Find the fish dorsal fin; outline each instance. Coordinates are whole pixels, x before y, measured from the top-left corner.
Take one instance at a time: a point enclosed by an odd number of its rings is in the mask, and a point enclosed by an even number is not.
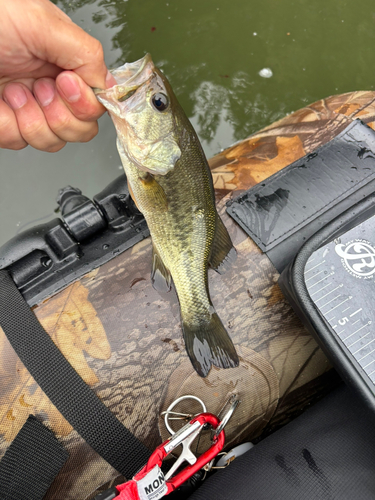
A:
[[[217,214],[216,219],[216,224],[214,240],[212,244],[209,261],[210,267],[220,274],[224,274],[236,259],[237,253],[233,245],[228,232],[220,217]]]
[[[152,267],[151,278],[152,284],[155,289],[160,292],[170,292],[172,284],[172,279],[171,275],[169,271],[165,266],[160,256],[153,245]]]

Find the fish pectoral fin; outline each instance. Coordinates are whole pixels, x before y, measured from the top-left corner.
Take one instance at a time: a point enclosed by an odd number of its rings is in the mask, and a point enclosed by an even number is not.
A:
[[[153,247],[152,270],[151,274],[151,278],[152,284],[155,289],[160,292],[170,292],[172,285],[172,278],[169,270],[165,266],[162,260],[155,247]]]
[[[160,212],[165,212],[168,208],[168,201],[165,192],[162,187],[155,179],[151,174],[147,173],[144,177],[139,178],[140,183],[148,199],[148,205],[150,210],[156,210]]]
[[[220,274],[224,274],[236,259],[237,253],[233,245],[228,232],[220,217],[217,214],[216,219],[216,224],[214,240],[212,244],[210,257],[208,261],[211,268],[218,272]]]

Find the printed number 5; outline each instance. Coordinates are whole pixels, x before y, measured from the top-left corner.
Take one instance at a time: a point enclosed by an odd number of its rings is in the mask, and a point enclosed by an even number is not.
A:
[[[339,320],[338,319],[338,323],[342,326],[346,324],[348,321],[349,323],[349,319],[346,317],[343,318]]]

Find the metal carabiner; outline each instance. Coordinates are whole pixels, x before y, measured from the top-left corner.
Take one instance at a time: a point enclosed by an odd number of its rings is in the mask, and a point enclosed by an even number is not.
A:
[[[214,441],[220,433],[225,427],[232,416],[235,410],[241,401],[237,399],[235,394],[230,397],[230,398],[223,408],[220,414],[221,414],[224,408],[230,403],[231,405],[229,409],[222,419],[212,435],[212,440]],[[214,465],[216,459],[212,459],[204,468],[206,472],[210,472]]]
[[[190,449],[192,443],[202,430],[205,425],[209,424],[216,430],[220,422],[216,416],[210,413],[201,413],[178,431],[165,442],[157,447],[149,459],[147,464],[134,479],[137,480],[137,476],[143,476],[150,471],[156,466],[161,466],[163,459],[179,446],[182,445],[183,449],[180,456],[165,477],[167,489],[167,494],[172,492],[218,455],[224,446],[225,438],[224,430],[222,430],[214,437],[213,442],[209,449],[197,458]],[[184,469],[172,477],[173,473],[179,468],[184,461],[190,463]]]
[[[236,399],[236,395],[233,395],[228,402],[228,403],[232,403],[229,409],[222,419],[218,426],[217,427],[213,435],[214,440],[224,428],[225,427],[232,416],[235,410],[240,403],[240,399]]]

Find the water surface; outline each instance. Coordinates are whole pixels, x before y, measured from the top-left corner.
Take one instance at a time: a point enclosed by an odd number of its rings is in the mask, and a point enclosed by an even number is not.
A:
[[[167,75],[181,103],[196,129],[208,157],[289,113],[319,99],[333,94],[374,88],[375,48],[375,4],[373,0],[329,2],[321,0],[188,0],[116,0],[55,0],[57,4],[77,23],[103,43],[107,64],[111,67],[141,58],[147,51],[151,53],[155,62]],[[89,196],[93,196],[120,173],[113,126],[107,115],[100,120],[100,134],[88,144],[70,144],[56,154],[43,153],[28,148],[18,152],[0,150],[1,181],[0,186],[0,245],[35,220],[45,221],[54,216],[55,200],[58,189],[68,184],[78,187]]]

